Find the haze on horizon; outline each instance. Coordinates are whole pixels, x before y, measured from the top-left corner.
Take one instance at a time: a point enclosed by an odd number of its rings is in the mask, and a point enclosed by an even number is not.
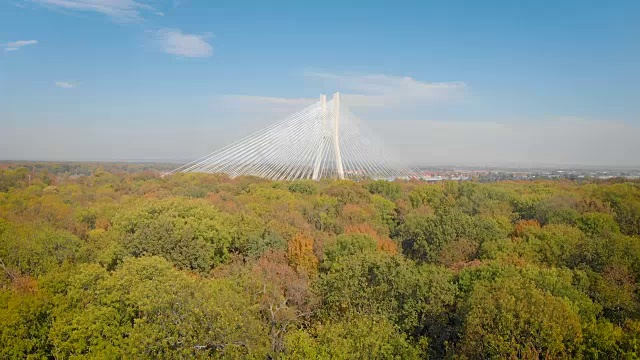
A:
[[[15,0],[0,4],[0,160],[184,161],[198,158],[272,123],[315,101],[320,94],[343,93],[345,103],[394,149],[418,165],[573,165],[640,166],[640,21],[640,2],[629,0],[606,2],[589,1],[487,2],[383,1],[280,4],[237,2],[114,0]]]

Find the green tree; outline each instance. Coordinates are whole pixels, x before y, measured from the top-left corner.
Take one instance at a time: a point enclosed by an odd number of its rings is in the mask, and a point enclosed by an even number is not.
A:
[[[227,260],[229,255],[229,250],[233,245],[232,218],[203,202],[183,199],[153,201],[141,204],[131,212],[124,213],[115,218],[113,227],[120,235],[120,242],[127,255],[135,256],[154,255],[162,256],[171,261],[180,268],[206,272],[214,266]],[[237,242],[245,240],[242,236]]]
[[[447,308],[453,305],[457,292],[453,280],[453,274],[444,268],[430,265],[417,266],[399,255],[391,256],[383,252],[373,251],[364,238],[359,242],[353,242],[348,247],[332,250],[331,258],[335,257],[316,283],[317,290],[322,298],[322,307],[320,313],[324,318],[338,319],[355,314],[367,314],[373,316],[385,316],[406,334],[418,338],[433,338],[432,349],[433,354],[442,354],[444,343],[450,335],[448,327],[449,319]]]
[[[400,198],[402,194],[401,188],[399,184],[391,182],[384,180],[379,180],[368,183],[366,186],[367,190],[372,194],[380,195],[384,197],[389,200],[394,201]]]
[[[482,217],[474,217],[455,210],[432,216],[416,215],[405,218],[405,223],[398,227],[397,236],[401,240],[404,253],[409,257],[418,261],[434,263],[439,261],[442,249],[450,243],[456,240],[463,239],[471,240],[479,244],[486,241],[504,238],[510,232],[510,228],[493,219]]]
[[[287,334],[285,341],[285,348],[284,359],[416,359],[424,358],[421,347],[414,345],[401,333],[397,332],[391,323],[384,318],[380,318],[364,316],[354,316],[354,317],[317,325],[310,334],[302,330],[293,331]],[[420,345],[425,346],[424,342]]]
[[[579,318],[567,300],[556,297],[535,287],[532,283],[519,281],[512,278],[506,278],[490,284],[477,284],[462,308],[464,322],[461,341],[459,347],[461,353],[471,358],[518,358],[527,359],[571,357],[577,355],[582,339],[582,332]]]
[[[370,198],[369,192],[357,183],[349,180],[338,180],[331,183],[323,192],[327,195],[336,198],[341,205],[350,204],[361,205],[369,202]]]
[[[306,180],[299,180],[293,182],[288,186],[288,190],[294,193],[310,195],[317,193],[318,187],[315,182]]]
[[[16,269],[24,275],[35,276],[42,275],[67,261],[73,261],[77,255],[82,244],[80,240],[66,231],[54,229],[47,225],[39,227],[7,223],[4,230],[0,232],[0,266]]]
[[[611,215],[597,212],[590,212],[581,215],[577,221],[577,226],[585,233],[592,236],[599,236],[606,235],[610,233],[618,233],[620,230],[618,225]]]
[[[633,183],[626,183],[600,187],[597,191],[599,197],[609,204],[614,212],[614,216],[622,232],[627,235],[633,235],[640,236],[640,186],[638,182]]]
[[[51,303],[43,292],[23,289],[14,289],[12,290],[0,290],[0,357],[4,359],[31,359],[46,358],[50,355],[51,345],[48,339],[50,324]]]
[[[413,208],[419,208],[426,205],[436,209],[444,199],[444,194],[441,187],[438,185],[423,185],[414,189],[409,193],[409,197],[411,204]]]
[[[333,263],[343,257],[348,256],[355,255],[360,253],[371,252],[375,251],[377,247],[376,240],[371,236],[367,234],[341,234],[336,237],[334,241],[329,242],[325,247],[324,252],[324,259],[322,264],[323,268],[330,268]]]
[[[65,358],[79,356],[87,357],[118,358],[125,356],[140,358],[191,358],[198,357],[241,358],[264,358],[269,350],[267,335],[260,320],[259,308],[239,286],[228,280],[199,280],[188,274],[174,269],[169,262],[159,257],[127,258],[122,265],[111,274],[96,265],[81,266],[64,279],[49,282],[50,290],[55,294],[57,301],[50,337],[53,345],[52,355]]]

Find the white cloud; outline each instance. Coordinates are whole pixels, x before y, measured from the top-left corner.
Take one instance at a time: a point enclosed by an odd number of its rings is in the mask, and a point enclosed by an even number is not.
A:
[[[158,11],[154,13],[159,16],[163,16],[166,15],[162,12]]]
[[[190,57],[194,58],[201,57],[210,57],[213,53],[213,48],[205,39],[212,36],[212,34],[208,33],[200,35],[190,34],[184,34],[181,30],[173,29],[166,29],[158,31],[157,36],[160,47],[164,52],[185,57]]]
[[[16,51],[25,46],[38,44],[38,40],[20,40],[11,42],[5,44],[5,50],[8,51]]]
[[[465,82],[422,82],[407,76],[395,76],[379,74],[365,75],[341,75],[328,73],[306,72],[305,77],[322,82],[324,84],[345,92],[345,97],[352,106],[386,106],[400,104],[404,104],[408,102],[422,102],[445,101],[462,96],[468,87]]]
[[[17,48],[28,45],[33,45],[38,43],[38,41],[36,40],[20,40],[18,41],[10,42],[6,45],[9,47],[15,47]]]
[[[95,12],[103,14],[119,22],[127,22],[140,21],[142,18],[142,11],[154,12],[154,8],[148,4],[141,1],[131,0],[32,0],[48,7],[59,8],[76,11]]]
[[[55,84],[58,87],[67,89],[76,87],[80,84],[77,83],[64,81],[56,81]]]

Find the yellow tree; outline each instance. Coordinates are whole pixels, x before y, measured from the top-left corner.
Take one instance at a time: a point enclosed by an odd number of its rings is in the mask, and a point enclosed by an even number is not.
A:
[[[318,264],[318,260],[313,251],[314,240],[310,237],[302,233],[298,233],[288,242],[287,256],[289,263],[299,272],[305,272],[311,275],[317,273]]]

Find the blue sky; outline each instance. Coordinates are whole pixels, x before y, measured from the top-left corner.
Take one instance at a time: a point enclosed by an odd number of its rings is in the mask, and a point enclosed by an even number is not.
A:
[[[433,1],[291,2],[96,0],[9,0],[0,4],[0,159],[91,160],[188,160],[209,152],[303,107],[322,93],[342,92],[353,111],[419,164],[563,164],[640,165],[640,1]]]

